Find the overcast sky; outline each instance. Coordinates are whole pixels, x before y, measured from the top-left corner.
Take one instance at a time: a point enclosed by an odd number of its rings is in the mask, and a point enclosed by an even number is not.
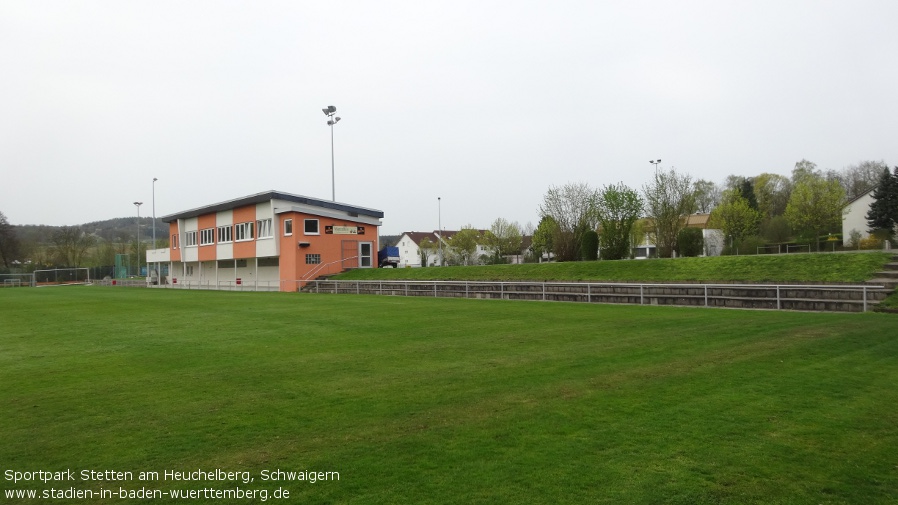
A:
[[[898,2],[893,0],[737,1],[484,1],[66,1],[0,0],[0,209],[13,224],[71,225],[137,214],[132,201],[144,201],[141,216],[152,215],[153,177],[157,217],[270,189],[331,199],[331,137],[322,108],[333,104],[342,120],[334,129],[337,201],[385,211],[382,234],[443,228],[487,227],[497,218],[537,225],[539,205],[548,187],[583,181],[597,188],[619,181],[640,190],[653,172],[650,158],[695,177],[721,182],[730,174],[789,173],[797,160],[809,159],[823,169],[839,169],[866,159],[898,164]]]

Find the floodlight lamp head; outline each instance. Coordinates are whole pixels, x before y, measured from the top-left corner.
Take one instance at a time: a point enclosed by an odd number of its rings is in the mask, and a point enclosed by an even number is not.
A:
[[[339,117],[335,117],[334,122],[335,123],[340,121],[342,119]]]
[[[328,120],[327,123],[327,125],[332,126],[336,123],[332,120]]]
[[[326,108],[322,109],[323,113],[326,115],[331,115],[335,113],[336,111],[336,107],[332,105],[330,105]]]

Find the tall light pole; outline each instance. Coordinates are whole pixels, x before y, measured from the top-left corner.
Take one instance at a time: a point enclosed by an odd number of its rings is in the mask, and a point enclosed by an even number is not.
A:
[[[155,183],[158,179],[154,177],[152,187],[152,212],[153,216],[152,227],[153,249],[156,249],[156,237],[155,228],[156,224],[155,207]],[[159,277],[159,266],[157,261],[154,271],[156,272],[157,280]]]
[[[332,201],[335,201],[335,181],[334,158],[334,133],[333,126],[342,119],[339,117],[335,117],[336,107],[330,104],[327,108],[322,109],[323,113],[330,119],[326,122],[330,126],[331,132],[332,170]]]
[[[441,197],[438,197],[438,236],[439,258],[439,266],[443,266],[442,240],[441,214]]]
[[[655,168],[657,172],[658,166],[661,162],[661,159],[656,160],[658,161],[649,160],[649,163],[655,165]]]
[[[134,204],[137,208],[137,274],[139,277],[140,273],[140,224],[139,222],[140,218],[140,206],[144,203],[135,201]]]

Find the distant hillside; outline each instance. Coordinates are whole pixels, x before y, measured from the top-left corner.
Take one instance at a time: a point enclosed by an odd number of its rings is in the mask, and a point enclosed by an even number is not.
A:
[[[125,217],[92,222],[76,226],[93,235],[105,241],[116,242],[125,242],[133,240],[137,233],[137,217]],[[22,243],[49,243],[54,232],[61,228],[60,226],[36,225],[15,225],[14,228],[18,238]],[[140,233],[142,242],[146,242],[153,235],[152,218],[142,218],[140,220]],[[168,238],[169,230],[168,224],[157,219],[156,228],[156,236],[157,240]],[[380,247],[395,245],[399,241],[400,235],[385,235],[379,237]]]
[[[136,216],[125,218],[115,218],[102,221],[91,222],[76,226],[86,232],[106,241],[123,242],[132,240],[136,237],[138,224]],[[34,225],[15,225],[14,229],[19,240],[24,243],[49,243],[54,232],[64,227],[61,226]],[[153,236],[153,218],[140,218],[140,232],[142,241]],[[165,239],[168,235],[168,224],[157,219],[156,226],[156,239]]]

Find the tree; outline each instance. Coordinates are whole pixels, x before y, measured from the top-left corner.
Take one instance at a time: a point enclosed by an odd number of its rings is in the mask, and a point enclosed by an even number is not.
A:
[[[0,211],[0,260],[2,260],[4,267],[8,269],[13,261],[17,259],[20,250],[18,238],[14,227],[8,221],[4,214]]]
[[[762,173],[754,178],[754,191],[757,201],[757,208],[765,218],[770,219],[776,216],[781,216],[785,211],[786,206],[788,202],[791,189],[791,181],[786,177],[778,174]]]
[[[588,230],[582,234],[580,248],[581,249],[580,253],[582,261],[594,261],[598,259],[599,239],[597,232],[593,230]]]
[[[736,242],[741,242],[745,237],[757,234],[762,215],[757,209],[752,208],[748,200],[744,198],[738,189],[730,189],[725,191],[721,204],[711,213],[710,225],[723,231],[725,237],[729,238]]]
[[[599,238],[602,258],[611,260],[629,258],[631,253],[631,234],[635,223],[640,217],[643,211],[643,200],[636,191],[621,183],[616,185],[608,185],[600,192],[598,200],[598,215],[600,234]]]
[[[472,263],[474,259],[474,255],[478,246],[482,241],[481,233],[469,224],[447,239],[448,244],[461,263],[468,265]]]
[[[683,228],[678,235],[678,254],[682,257],[697,257],[703,252],[704,244],[703,233],[701,229],[697,228]]]
[[[701,213],[710,213],[715,206],[719,203],[721,195],[721,190],[714,182],[702,179],[693,182],[696,210]]]
[[[694,206],[694,193],[692,189],[691,179],[687,174],[681,175],[672,168],[667,172],[656,169],[653,180],[643,187],[647,217],[651,219],[654,230],[655,243],[659,257],[670,257],[676,248],[676,239],[679,232],[685,225],[684,217],[691,213]]]
[[[792,183],[796,184],[808,178],[819,178],[821,175],[815,163],[814,163],[804,159],[796,163],[792,171]]]
[[[484,245],[491,249],[494,256],[493,263],[498,263],[503,257],[520,255],[522,248],[522,236],[520,225],[516,222],[510,222],[502,218],[497,218],[493,223],[489,231],[483,235]]]
[[[819,235],[841,228],[841,218],[845,200],[845,192],[841,185],[836,180],[828,180],[818,174],[800,178],[793,189],[785,212],[785,216],[790,225],[796,230],[813,234],[819,252]]]
[[[569,183],[560,188],[552,187],[548,190],[539,209],[541,217],[551,216],[556,224],[553,237],[553,245],[557,260],[562,261],[573,261],[579,259],[580,245],[582,234],[588,230],[597,228],[596,205],[598,198],[598,192],[585,183]]]
[[[867,193],[877,185],[881,174],[883,170],[888,170],[887,164],[883,161],[861,161],[859,163],[845,167],[839,175],[839,180],[845,190],[847,199],[851,200]]]
[[[758,210],[758,203],[755,195],[753,179],[749,178],[743,178],[739,188],[742,198],[744,198],[750,207],[755,210]]]
[[[427,237],[423,237],[418,244],[421,261],[421,266],[424,267],[428,266],[428,260],[434,250],[438,248],[436,243]]]
[[[79,267],[81,264],[87,251],[95,242],[95,237],[84,232],[80,227],[72,226],[65,226],[55,231],[51,238],[55,251],[57,264],[62,266]]]
[[[880,238],[893,238],[895,234],[895,229],[898,224],[898,166],[895,166],[895,173],[891,174],[887,168],[882,170],[877,184],[873,191],[873,200],[866,216],[870,233],[884,236]]]
[[[536,257],[541,259],[544,254],[547,258],[551,258],[554,253],[553,238],[556,233],[557,224],[552,216],[543,216],[533,234],[531,245],[531,250]]]

